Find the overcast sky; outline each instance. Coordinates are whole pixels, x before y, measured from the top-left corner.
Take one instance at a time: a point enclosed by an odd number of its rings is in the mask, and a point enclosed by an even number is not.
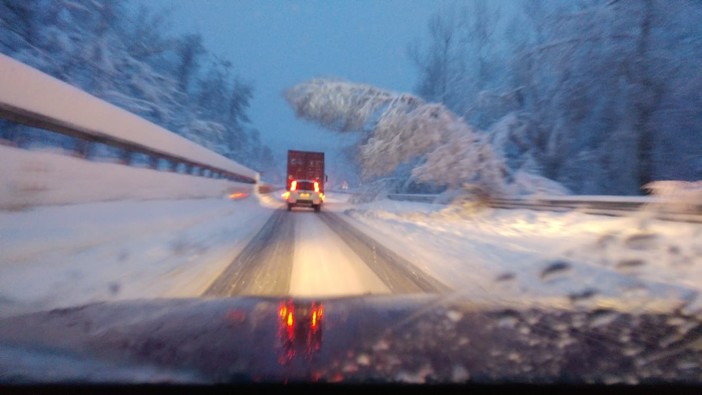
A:
[[[406,53],[409,43],[426,35],[428,19],[432,13],[451,1],[422,0],[138,0],[155,9],[170,9],[173,22],[171,33],[200,32],[203,36],[207,50],[233,61],[235,72],[255,86],[255,97],[251,104],[250,115],[254,126],[260,130],[263,140],[280,156],[288,149],[326,150],[330,144],[337,144],[339,138],[334,134],[295,118],[282,96],[283,89],[315,77],[338,77],[352,81],[372,84],[392,91],[411,91],[416,83],[416,71]]]

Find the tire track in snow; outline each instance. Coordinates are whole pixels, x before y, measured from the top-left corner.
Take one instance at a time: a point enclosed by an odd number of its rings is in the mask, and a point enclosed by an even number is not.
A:
[[[292,269],[294,244],[295,240],[294,229],[294,220],[285,210],[276,210],[261,229],[234,260],[202,295],[223,297],[239,295],[252,295],[287,296],[289,292]]]
[[[318,215],[327,226],[337,233],[388,287],[394,293],[445,293],[451,290],[448,286],[424,272],[413,264],[379,243],[343,220],[338,215],[327,212],[323,212]]]
[[[246,295],[267,296],[289,296],[292,275],[295,243],[295,216],[284,210],[277,210],[246,247],[210,286],[202,295],[206,297],[222,297]],[[413,264],[382,245],[333,213],[324,212],[316,214],[308,214],[319,218],[330,229],[340,237],[363,262],[388,288],[393,294],[424,293],[445,293],[451,291],[448,286],[424,272]]]

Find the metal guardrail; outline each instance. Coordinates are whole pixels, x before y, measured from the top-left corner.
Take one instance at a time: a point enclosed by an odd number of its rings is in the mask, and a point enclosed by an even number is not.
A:
[[[660,199],[655,197],[604,196],[565,196],[561,197],[526,198],[520,199],[495,199],[490,202],[490,206],[494,208],[511,209],[528,209],[533,210],[563,212],[575,210],[588,214],[618,216],[626,215],[634,212],[647,210],[656,218],[676,221],[702,223],[702,204],[685,204],[680,202]],[[392,200],[421,202],[439,204],[447,204],[435,202],[438,195],[389,194],[388,198]]]
[[[389,200],[404,201],[420,202],[427,203],[435,203],[435,200],[438,195],[430,194],[388,194],[387,196]]]
[[[181,171],[187,174],[211,178],[221,178],[248,184],[257,184],[258,173],[170,131],[148,121],[0,53],[0,118],[16,123],[53,132],[76,139],[74,154],[87,159],[91,158],[93,147],[98,143],[117,149],[121,152],[119,163],[130,165],[137,156],[148,156],[147,165],[153,169],[169,171]],[[9,144],[16,145],[13,140]]]

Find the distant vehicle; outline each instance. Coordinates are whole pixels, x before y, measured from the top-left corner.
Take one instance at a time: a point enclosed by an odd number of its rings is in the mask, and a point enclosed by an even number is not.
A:
[[[295,206],[312,207],[316,212],[320,212],[324,199],[324,186],[326,179],[324,171],[325,158],[323,152],[302,151],[288,150],[287,173],[287,183],[286,192],[282,195],[286,199],[288,212]]]

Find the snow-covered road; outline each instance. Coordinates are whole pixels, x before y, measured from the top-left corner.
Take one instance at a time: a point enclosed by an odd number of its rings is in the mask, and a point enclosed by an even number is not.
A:
[[[363,204],[349,204],[346,194],[330,193],[321,214],[301,208],[287,213],[277,193],[236,200],[214,199],[109,202],[33,208],[24,211],[0,212],[0,316],[108,300],[199,297],[219,281],[229,288],[232,279],[254,279],[259,283],[209,295],[267,295],[313,297],[328,297],[369,294],[428,292],[437,289],[478,302],[508,304],[547,303],[551,306],[635,309],[665,309],[675,306],[699,310],[702,278],[702,229],[699,225],[660,221],[642,217],[616,218],[577,213],[549,213],[524,210],[487,210],[471,212],[456,207],[386,200]],[[340,219],[374,240],[365,250],[333,226],[332,218]],[[227,269],[237,267],[240,258],[250,262],[245,276]]]
[[[277,256],[265,262],[267,268],[259,270],[266,278],[276,271],[288,270],[285,288],[291,296],[340,296],[385,293],[390,291],[340,237],[330,230],[313,211],[299,208],[288,214],[279,198],[263,195],[236,200],[224,199],[208,199],[153,201],[123,201],[34,208],[27,211],[0,212],[0,316],[100,301],[151,298],[198,297],[204,293],[257,236],[268,220],[276,213],[289,219],[295,230],[288,235],[295,247],[290,249],[290,268],[278,267]],[[263,278],[261,291],[249,288],[244,294],[263,295],[276,293],[265,288],[270,280]],[[330,199],[327,208],[343,202],[343,195],[340,200]],[[271,246],[259,245],[258,250],[269,250]]]
[[[337,296],[384,293],[390,293],[389,289],[344,241],[327,226],[318,216],[310,212],[292,212],[295,219],[295,235],[296,239],[290,291],[290,296]]]

